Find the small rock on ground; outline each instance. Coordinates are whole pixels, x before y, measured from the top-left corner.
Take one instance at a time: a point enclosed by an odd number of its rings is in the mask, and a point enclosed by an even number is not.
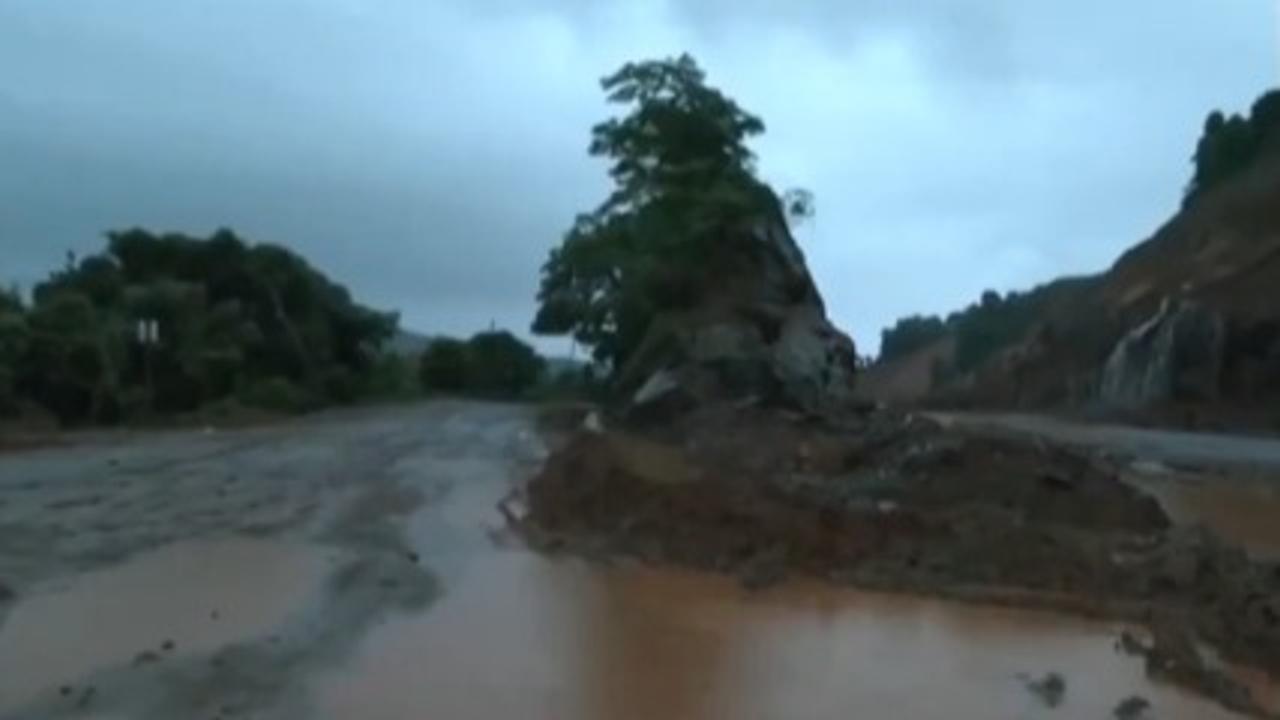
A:
[[[1056,672],[1050,672],[1040,679],[1027,681],[1026,685],[1028,690],[1039,698],[1047,706],[1051,708],[1059,706],[1063,701],[1066,690],[1066,683],[1064,678]]]
[[[1139,720],[1147,716],[1147,712],[1150,708],[1150,703],[1144,698],[1134,695],[1120,702],[1113,711],[1113,716],[1119,720]]]

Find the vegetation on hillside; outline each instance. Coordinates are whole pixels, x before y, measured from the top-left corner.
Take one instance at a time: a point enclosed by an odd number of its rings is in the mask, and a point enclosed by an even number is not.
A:
[[[706,82],[705,75],[692,58],[685,54],[677,58],[628,64],[601,82],[610,102],[627,107],[627,113],[594,126],[589,154],[609,160],[614,189],[597,209],[579,216],[543,266],[534,329],[535,333],[570,336],[593,352],[594,359],[607,368],[620,368],[636,348],[655,317],[661,312],[693,306],[713,279],[717,254],[728,249],[726,228],[770,208],[802,217],[812,212],[812,197],[803,191],[789,194],[785,206],[755,177],[753,156],[745,141],[765,131],[763,122]]]
[[[345,402],[399,381],[385,376],[396,371],[379,354],[379,346],[396,330],[396,314],[375,311],[354,302],[348,291],[309,265],[303,258],[278,245],[248,243],[226,229],[204,238],[135,230],[109,233],[104,251],[79,259],[69,254],[66,264],[33,289],[29,308],[16,293],[0,294],[0,410],[31,404],[45,408],[66,424],[109,423],[151,414],[189,412],[209,403],[232,398],[277,409],[300,410],[331,402]]]
[[[950,366],[942,369],[946,374],[962,374],[973,370],[996,353],[1025,339],[1034,326],[1045,321],[1048,309],[1094,281],[1093,277],[1063,279],[1043,285],[1026,292],[1013,291],[1003,295],[993,290],[984,291],[978,301],[946,317],[913,315],[899,320],[895,325],[882,331],[880,362],[889,362],[906,356],[939,340],[950,333],[955,337],[955,352]]]
[[[890,362],[912,354],[944,337],[948,331],[947,323],[939,316],[927,316],[918,314],[900,318],[893,326],[882,330],[879,361]]]
[[[1186,191],[1185,204],[1190,204],[1205,193],[1252,167],[1260,158],[1280,151],[1280,90],[1273,90],[1263,95],[1254,103],[1248,117],[1237,114],[1227,115],[1216,109],[1206,119],[1203,132],[1194,154],[1194,173]]]

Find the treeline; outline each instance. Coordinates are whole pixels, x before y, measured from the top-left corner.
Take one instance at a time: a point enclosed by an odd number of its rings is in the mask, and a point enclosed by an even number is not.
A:
[[[1253,166],[1259,158],[1280,151],[1280,90],[1273,90],[1263,95],[1254,103],[1248,117],[1237,114],[1226,116],[1223,112],[1215,110],[1207,118],[1193,158],[1194,172],[1185,194],[1184,205],[1188,205],[1206,192]]]
[[[377,390],[379,379],[399,383],[378,349],[397,329],[397,315],[370,309],[353,301],[348,291],[281,246],[248,243],[227,229],[202,238],[135,230],[109,233],[105,250],[81,259],[69,254],[65,266],[34,287],[28,304],[16,291],[0,294],[0,412],[14,413],[31,404],[48,410],[64,424],[112,423],[147,415],[183,413],[227,398],[276,409],[301,410],[333,402],[346,402]]]
[[[978,301],[945,317],[915,315],[900,319],[894,326],[882,330],[879,362],[887,362],[909,355],[950,335],[956,339],[953,361],[939,371],[952,374],[963,374],[976,368],[994,354],[1025,339],[1036,324],[1045,318],[1047,308],[1072,294],[1080,292],[1096,279],[1091,277],[1061,279],[1024,292],[1013,291],[1003,295],[993,290],[984,291]]]

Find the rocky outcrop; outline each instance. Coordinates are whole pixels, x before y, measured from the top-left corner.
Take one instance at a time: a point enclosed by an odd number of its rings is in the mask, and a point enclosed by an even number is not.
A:
[[[619,373],[619,388],[627,398],[627,412],[633,417],[664,416],[713,402],[755,402],[823,414],[850,406],[854,402],[856,351],[853,341],[829,321],[822,300],[807,269],[802,252],[790,234],[782,212],[778,209],[737,227],[724,245],[731,249],[710,272],[717,276],[712,288],[691,309],[662,316],[653,323],[638,350]]]
[[[1217,397],[1221,377],[1226,336],[1225,324],[1218,314],[1194,302],[1166,298],[1157,313],[1122,337],[1106,361],[1099,390],[1102,402],[1119,407],[1132,407],[1177,400],[1211,400]]]

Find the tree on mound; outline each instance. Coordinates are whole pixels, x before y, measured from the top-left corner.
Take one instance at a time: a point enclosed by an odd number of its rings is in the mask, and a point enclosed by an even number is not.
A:
[[[812,195],[796,190],[781,198],[755,176],[754,157],[746,141],[764,131],[763,122],[710,85],[692,57],[628,64],[602,81],[609,100],[629,109],[623,117],[608,120],[593,128],[590,154],[609,159],[614,189],[596,210],[579,217],[543,266],[535,333],[569,335],[592,351],[597,362],[609,370],[611,391],[633,410],[644,406],[685,407],[716,401],[753,399],[811,410],[844,403],[851,397],[856,354],[852,341],[827,320],[823,303],[787,225],[813,214]]]
[[[579,216],[543,266],[538,312],[532,328],[539,334],[569,335],[592,350],[596,360],[618,369],[636,348],[656,314],[664,309],[692,305],[706,284],[710,258],[726,239],[724,228],[744,215],[759,211],[773,196],[754,176],[754,158],[745,140],[764,131],[763,122],[704,81],[706,76],[689,55],[678,58],[627,64],[601,82],[610,102],[630,108],[624,117],[610,119],[593,127],[589,154],[609,159],[614,191],[596,210]]]

